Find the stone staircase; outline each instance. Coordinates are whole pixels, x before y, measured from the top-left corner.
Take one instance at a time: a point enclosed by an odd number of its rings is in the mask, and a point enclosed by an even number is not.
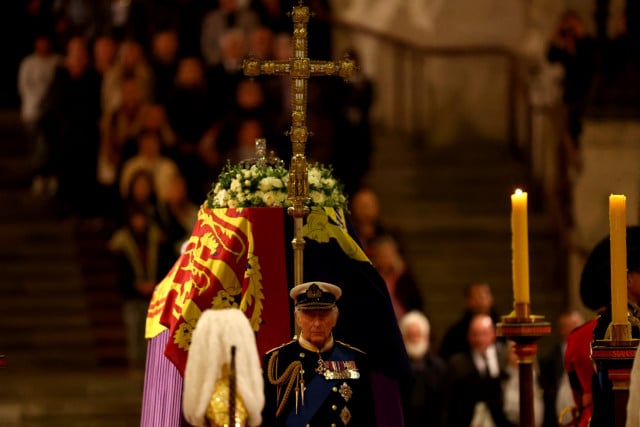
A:
[[[124,367],[124,351],[118,301],[114,300],[113,285],[98,267],[102,258],[99,253],[91,252],[91,237],[95,237],[96,231],[71,219],[56,218],[54,203],[34,196],[29,191],[31,171],[28,164],[27,151],[16,110],[0,111],[0,237],[0,248],[0,353],[6,366],[0,369],[0,425],[4,427],[67,426],[137,426],[139,422],[142,382],[141,376],[129,373]],[[88,271],[98,272],[100,280]]]
[[[416,143],[412,137],[378,129],[370,182],[381,198],[381,215],[387,224],[399,231],[409,262],[424,292],[427,315],[431,317],[435,345],[450,323],[457,319],[463,309],[463,288],[471,281],[485,281],[491,284],[499,314],[508,314],[512,309],[513,298],[511,268],[510,194],[518,187],[529,190],[525,165],[515,158],[508,144],[473,140],[447,147],[431,147],[425,143]],[[531,201],[537,196],[529,192],[529,244],[531,296],[533,314],[544,315],[547,321],[554,322],[557,315],[566,305],[567,300],[557,239],[545,212]],[[543,338],[539,343],[542,350],[552,339]]]

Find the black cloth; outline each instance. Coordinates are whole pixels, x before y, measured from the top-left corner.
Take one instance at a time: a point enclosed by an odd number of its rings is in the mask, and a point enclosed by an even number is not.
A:
[[[565,372],[564,361],[564,357],[561,344],[557,343],[548,352],[541,356],[539,360],[540,374],[540,384],[543,390],[544,410],[544,414],[543,427],[558,427],[558,420],[556,414],[556,404],[558,389],[561,380]]]
[[[490,412],[496,427],[515,427],[512,423],[508,421],[503,410],[503,400],[501,382],[505,375],[502,365],[500,375],[496,377],[481,375],[475,365],[470,352],[460,352],[453,355],[448,361],[447,375],[445,380],[444,405],[444,425],[448,427],[454,427],[469,426],[472,420],[475,407],[479,402],[485,402]],[[499,351],[498,360],[504,360]]]
[[[445,361],[436,354],[428,351],[423,359],[411,361],[412,372],[414,381],[410,390],[404,397],[403,406],[405,427],[422,427],[426,426],[435,427],[443,426],[443,390],[447,366]]]
[[[296,339],[266,353],[263,362],[265,393],[265,406],[263,412],[263,427],[276,426],[284,426],[290,413],[296,411],[296,387],[299,379],[296,375],[293,379],[293,387],[288,395],[286,395],[287,382],[279,386],[272,384],[269,377],[280,378],[286,370],[300,362],[303,366],[301,371],[306,389],[304,399],[298,393],[298,414],[302,413],[302,405],[312,405],[310,388],[313,378],[320,382],[322,388],[328,388],[328,395],[320,405],[309,421],[302,425],[315,426],[375,426],[374,408],[370,382],[368,360],[366,354],[355,348],[338,341],[327,351],[320,354],[323,360],[328,361],[336,350],[349,355],[347,360],[339,359],[339,361],[354,362],[361,377],[331,380],[327,380],[316,372],[319,359],[318,353],[308,350],[300,345]],[[279,395],[282,399],[286,396],[286,403],[281,414],[276,417],[276,412],[280,402]],[[274,366],[274,372],[270,372],[270,366]]]

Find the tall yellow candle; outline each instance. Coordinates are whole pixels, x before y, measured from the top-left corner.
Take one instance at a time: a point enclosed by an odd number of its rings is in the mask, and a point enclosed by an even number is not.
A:
[[[609,198],[610,251],[611,267],[611,297],[612,323],[617,324],[627,323],[627,282],[626,225],[626,197],[623,195],[617,195],[611,194]]]
[[[512,265],[513,283],[514,299],[515,303],[530,303],[529,284],[528,228],[527,209],[527,193],[517,189],[511,197],[512,210],[511,215],[512,243]]]

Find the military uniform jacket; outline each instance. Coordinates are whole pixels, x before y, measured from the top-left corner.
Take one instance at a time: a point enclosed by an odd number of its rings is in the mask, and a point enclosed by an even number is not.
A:
[[[277,426],[296,427],[328,427],[355,426],[362,427],[375,426],[374,410],[367,358],[365,352],[336,340],[331,349],[322,353],[313,352],[301,346],[296,339],[266,353],[263,363],[265,394],[265,407],[263,413],[263,427]]]

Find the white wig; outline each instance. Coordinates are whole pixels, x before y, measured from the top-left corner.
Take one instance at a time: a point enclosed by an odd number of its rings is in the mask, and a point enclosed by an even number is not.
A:
[[[233,308],[227,309],[208,309],[203,312],[194,330],[186,364],[184,378],[183,411],[186,421],[195,426],[206,426],[205,414],[213,394],[216,381],[221,378],[224,364],[231,365],[231,347],[236,346],[236,390],[242,398],[248,413],[247,425],[253,427],[262,424],[261,413],[265,403],[261,365],[254,333],[249,321],[241,310]]]

